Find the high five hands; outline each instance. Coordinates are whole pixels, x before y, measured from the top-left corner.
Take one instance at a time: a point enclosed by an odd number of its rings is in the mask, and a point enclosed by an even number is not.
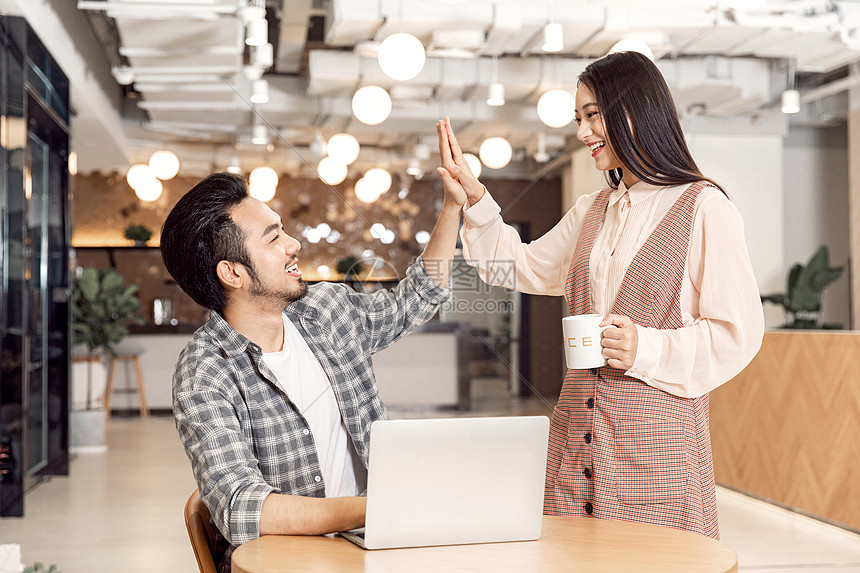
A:
[[[445,188],[446,198],[462,205],[467,201],[471,205],[475,204],[483,195],[485,191],[484,187],[473,174],[464,156],[451,127],[450,119],[446,117],[444,120],[440,120],[436,125],[439,141],[439,148],[441,160],[441,167],[436,169],[442,179]]]

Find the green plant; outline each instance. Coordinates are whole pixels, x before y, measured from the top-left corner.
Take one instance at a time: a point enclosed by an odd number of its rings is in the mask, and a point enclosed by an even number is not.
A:
[[[336,264],[336,268],[337,272],[343,275],[345,280],[350,281],[354,281],[363,270],[363,265],[360,259],[353,255],[349,255],[338,260]]]
[[[146,243],[151,238],[153,233],[149,228],[142,224],[129,224],[125,229],[124,234],[125,238],[138,242]]]
[[[123,277],[112,268],[99,269],[88,267],[82,269],[78,278],[72,284],[72,296],[71,300],[74,340],[76,344],[87,344],[90,364],[94,355],[99,352],[115,354],[113,346],[122,340],[128,333],[128,324],[143,324],[143,320],[137,313],[140,307],[140,302],[137,296],[138,286],[133,284],[126,286]],[[88,374],[87,389],[87,407],[92,402],[90,377]]]
[[[783,306],[786,318],[784,328],[803,329],[826,328],[841,328],[841,325],[821,325],[820,320],[822,293],[825,288],[839,278],[844,271],[844,267],[830,267],[828,250],[826,245],[822,245],[813,255],[805,266],[799,263],[792,266],[787,277],[787,286],[786,293],[779,293],[762,296],[762,302],[769,302]]]
[[[55,564],[51,564],[49,568],[46,569],[43,563],[38,562],[30,566],[25,567],[22,573],[60,573]]]

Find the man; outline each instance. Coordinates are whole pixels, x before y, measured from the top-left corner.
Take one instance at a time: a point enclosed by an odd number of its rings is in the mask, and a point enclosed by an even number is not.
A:
[[[161,239],[162,256],[169,272],[186,293],[212,313],[179,357],[173,380],[173,400],[176,425],[193,468],[198,487],[220,535],[216,559],[221,558],[221,571],[229,571],[231,550],[242,543],[264,534],[322,534],[363,526],[366,500],[358,495],[365,490],[370,423],[387,416],[375,385],[371,356],[430,319],[449,294],[446,288],[464,198],[443,174],[447,191],[439,218],[423,255],[407,270],[407,277],[391,290],[361,295],[342,284],[321,283],[309,287],[302,279],[298,256],[301,245],[285,233],[279,216],[263,203],[248,196],[244,179],[223,172],[208,176],[180,199],[165,221]]]

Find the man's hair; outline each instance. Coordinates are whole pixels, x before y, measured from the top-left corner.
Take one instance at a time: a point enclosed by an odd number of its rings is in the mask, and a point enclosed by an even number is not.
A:
[[[618,52],[601,57],[588,65],[578,78],[579,84],[584,84],[593,92],[605,125],[608,141],[622,165],[639,179],[653,185],[677,185],[706,180],[719,187],[716,183],[702,174],[691,155],[685,140],[669,88],[657,66],[648,57],[636,52]],[[622,168],[608,172],[611,186],[617,188],[623,176]]]
[[[162,228],[160,249],[164,263],[169,273],[184,291],[198,304],[222,314],[227,297],[225,291],[216,274],[218,261],[225,260],[242,264],[253,279],[254,273],[245,245],[245,234],[232,219],[230,211],[248,197],[247,185],[242,177],[227,173],[215,173],[204,178],[181,198],[170,212]]]

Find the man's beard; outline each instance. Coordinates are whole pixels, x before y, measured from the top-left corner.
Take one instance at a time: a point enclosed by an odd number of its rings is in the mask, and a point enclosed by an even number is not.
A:
[[[251,296],[269,299],[277,302],[284,307],[301,298],[307,293],[308,286],[300,277],[298,286],[291,290],[287,289],[279,290],[271,289],[264,285],[255,276],[252,277],[250,291]]]

